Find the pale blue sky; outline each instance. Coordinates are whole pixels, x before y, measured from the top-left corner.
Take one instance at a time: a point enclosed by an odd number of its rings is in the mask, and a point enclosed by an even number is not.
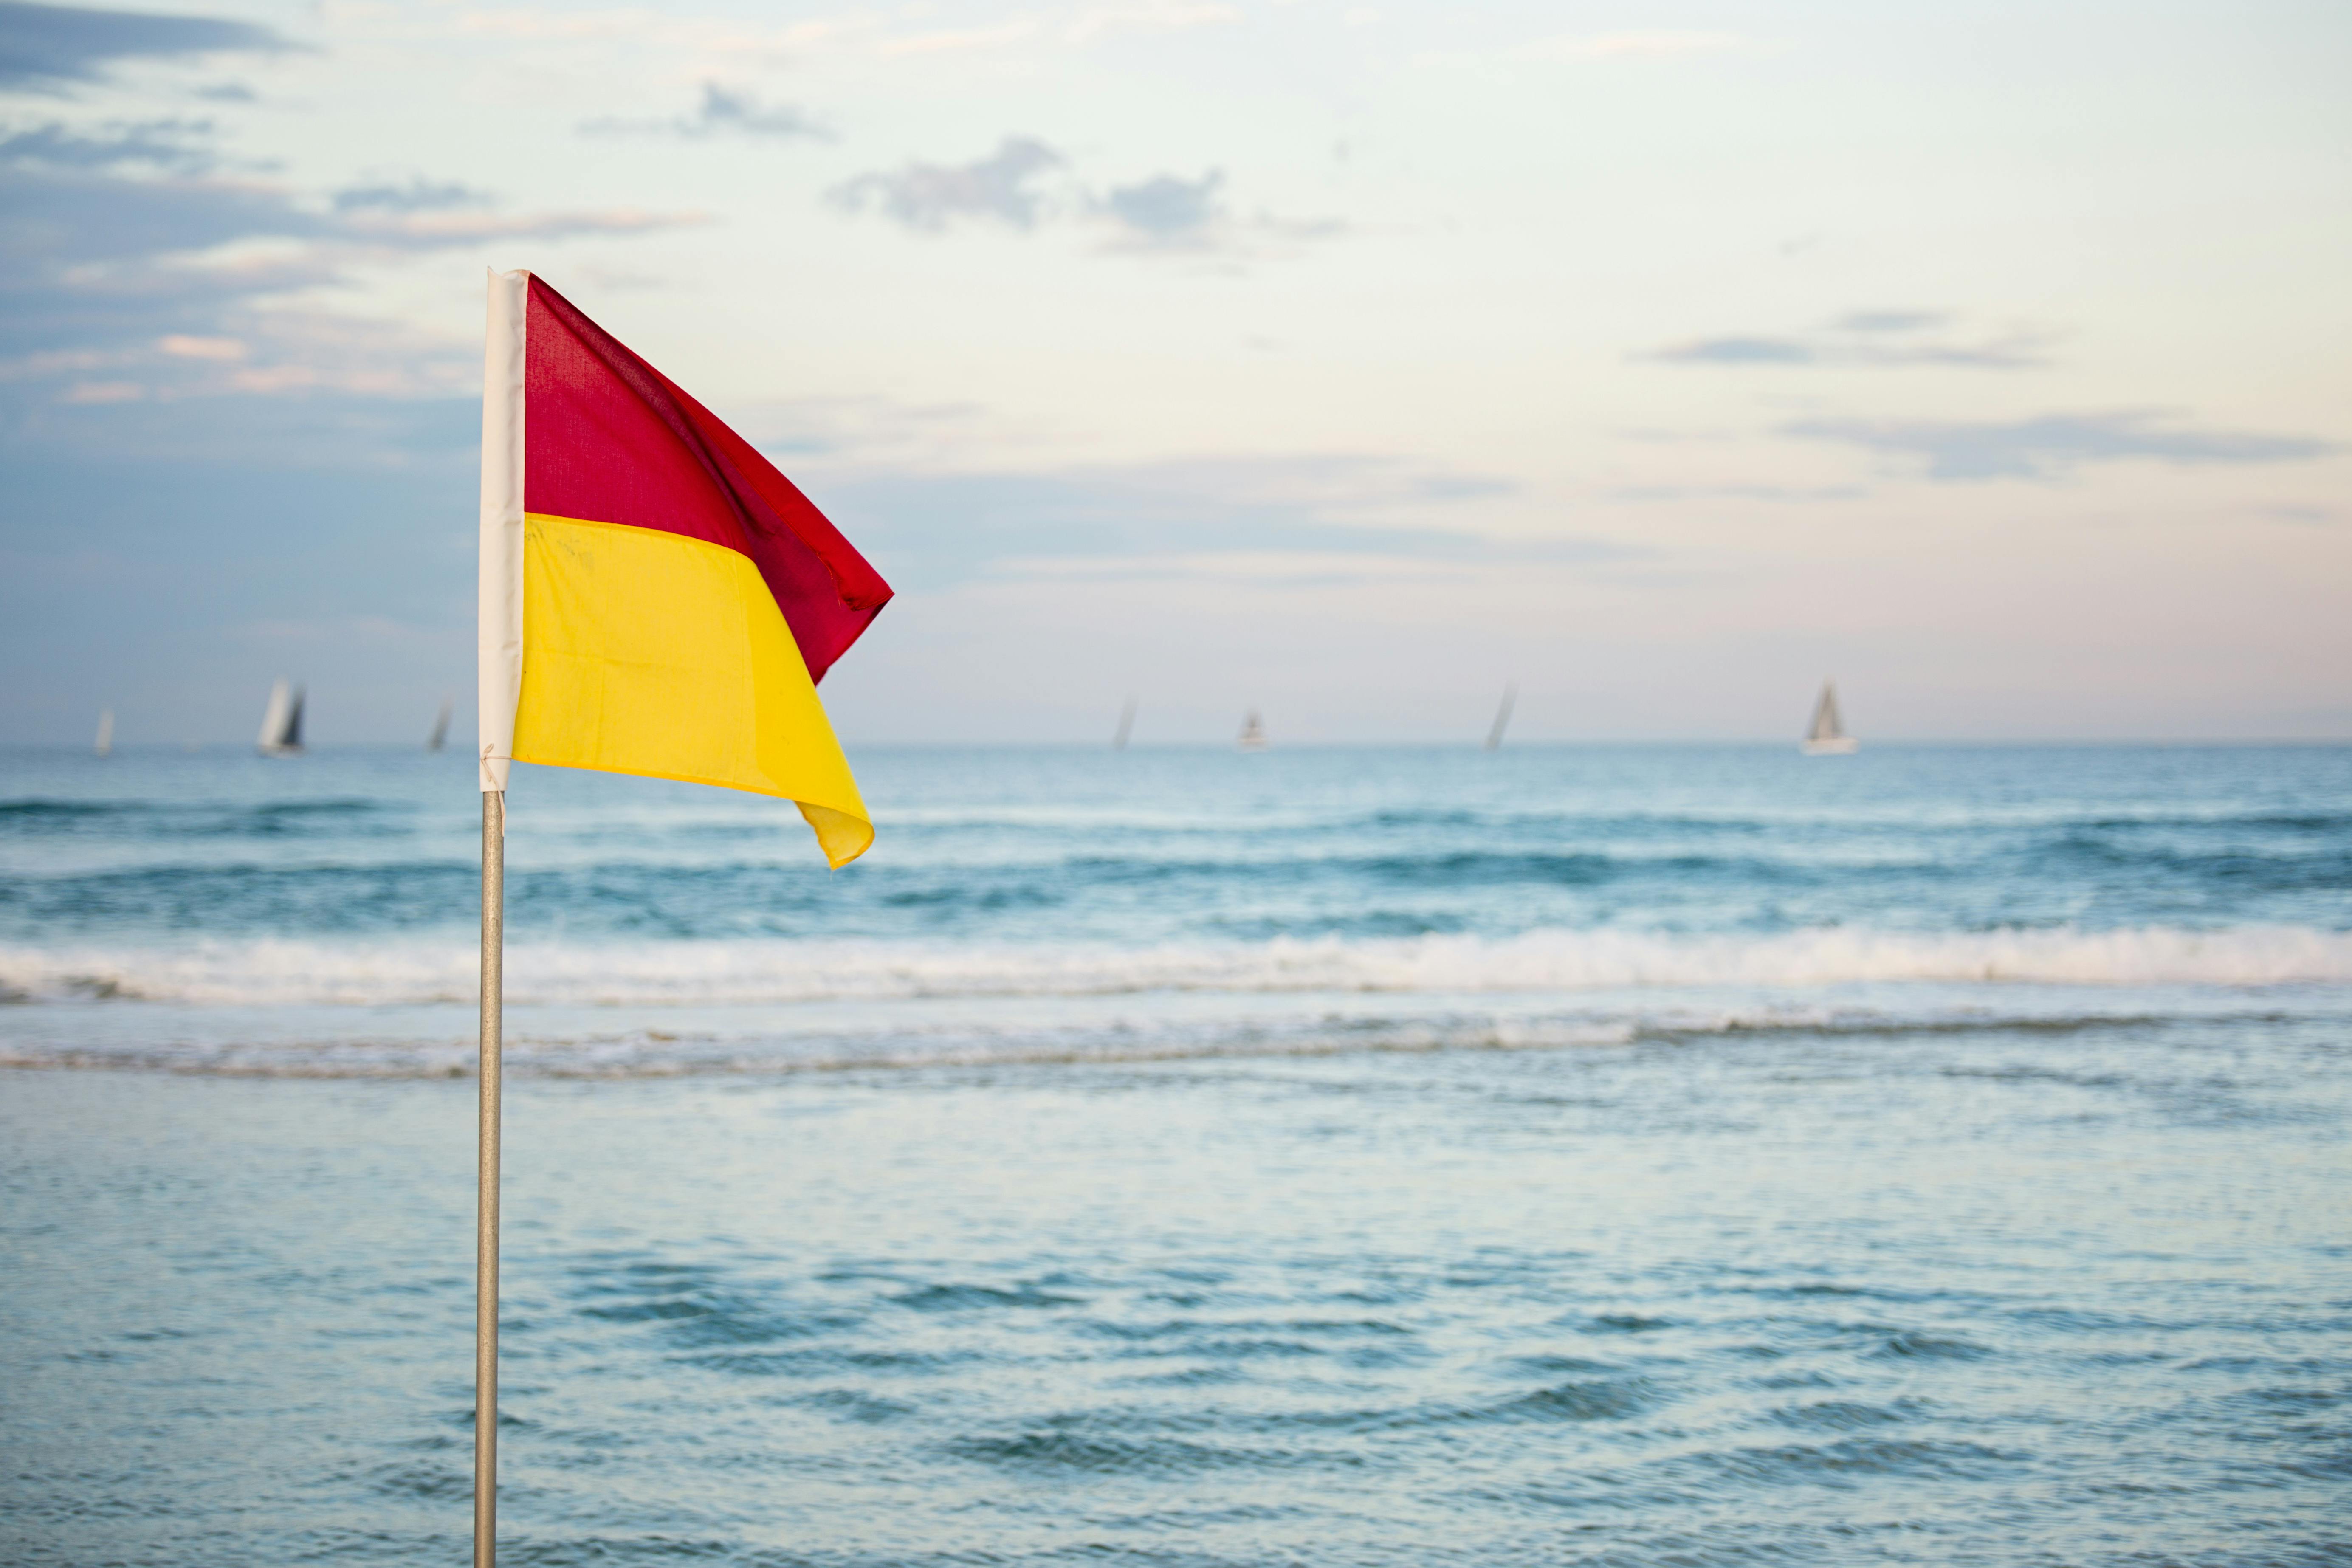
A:
[[[1279,739],[1475,740],[1511,679],[1525,737],[1790,736],[1831,672],[1864,734],[1955,737],[2352,736],[2352,11],[2315,5],[1631,5],[1084,0],[1080,4],[646,7],[352,4],[170,6],[171,18],[0,5],[0,741],[79,741],[110,705],[123,742],[244,740],[275,675],[307,679],[322,742],[420,736],[443,692],[470,691],[474,444],[482,268],[530,266],[768,449],[902,589],[824,692],[846,739],[1102,739],[1131,693],[1142,740],[1223,739],[1255,705]]]

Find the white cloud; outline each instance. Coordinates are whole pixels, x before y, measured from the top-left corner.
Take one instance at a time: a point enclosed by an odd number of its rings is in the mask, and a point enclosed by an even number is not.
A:
[[[1193,181],[1164,174],[1128,185],[1112,187],[1095,205],[1097,216],[1116,226],[1122,245],[1141,249],[1199,250],[1218,244],[1227,218],[1217,193],[1224,179],[1222,171],[1211,170]]]
[[[146,395],[146,389],[139,384],[126,381],[78,383],[62,394],[61,401],[72,405],[103,405],[139,401]]]
[[[1056,151],[1033,137],[1007,136],[993,153],[966,163],[950,165],[910,161],[897,170],[870,173],[836,185],[826,195],[831,204],[847,212],[862,212],[871,205],[908,227],[935,233],[961,218],[988,218],[1026,230],[1036,223],[1044,198],[1034,183],[1066,162]]]
[[[249,352],[247,345],[235,338],[205,337],[183,334],[171,334],[157,340],[156,347],[163,353],[175,357],[218,362],[232,362],[244,359]]]
[[[758,138],[831,140],[828,131],[803,110],[793,105],[765,105],[754,91],[723,87],[716,81],[705,80],[699,102],[692,112],[664,119],[634,119],[604,115],[582,123],[581,130],[592,133],[671,135],[697,140],[729,134]]]

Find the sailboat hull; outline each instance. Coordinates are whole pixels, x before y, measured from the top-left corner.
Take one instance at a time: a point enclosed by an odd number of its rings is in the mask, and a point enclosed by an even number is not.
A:
[[[1801,742],[1801,752],[1807,756],[1831,755],[1851,755],[1858,750],[1858,741],[1852,737],[1842,736],[1817,740],[1807,740]]]

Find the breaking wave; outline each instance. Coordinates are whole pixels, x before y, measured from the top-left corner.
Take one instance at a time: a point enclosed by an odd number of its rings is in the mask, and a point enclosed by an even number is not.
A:
[[[2207,930],[2147,926],[2103,931],[2066,927],[1921,933],[1832,927],[1767,935],[1688,936],[1546,928],[1501,938],[1442,935],[1391,939],[1280,938],[1255,943],[1183,943],[1136,948],[755,938],[627,943],[529,941],[509,948],[507,997],[514,1006],[751,1005],[967,998],[1097,997],[1158,993],[1259,994],[1347,993],[1480,996],[1604,991],[1785,988],[1901,983],[2238,987],[2352,983],[2352,932],[2297,925]],[[202,1006],[400,1006],[471,1003],[478,963],[472,942],[444,938],[331,942],[267,938],[133,946],[0,946],[0,1000],[31,1005],[116,1000]]]

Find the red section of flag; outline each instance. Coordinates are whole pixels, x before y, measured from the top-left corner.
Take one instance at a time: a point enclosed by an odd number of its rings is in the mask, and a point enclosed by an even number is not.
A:
[[[784,616],[813,679],[819,679],[893,595],[887,583],[792,483],[730,429],[535,276],[531,278],[525,334],[524,507],[527,511],[639,527],[701,539],[740,552],[754,563]]]

